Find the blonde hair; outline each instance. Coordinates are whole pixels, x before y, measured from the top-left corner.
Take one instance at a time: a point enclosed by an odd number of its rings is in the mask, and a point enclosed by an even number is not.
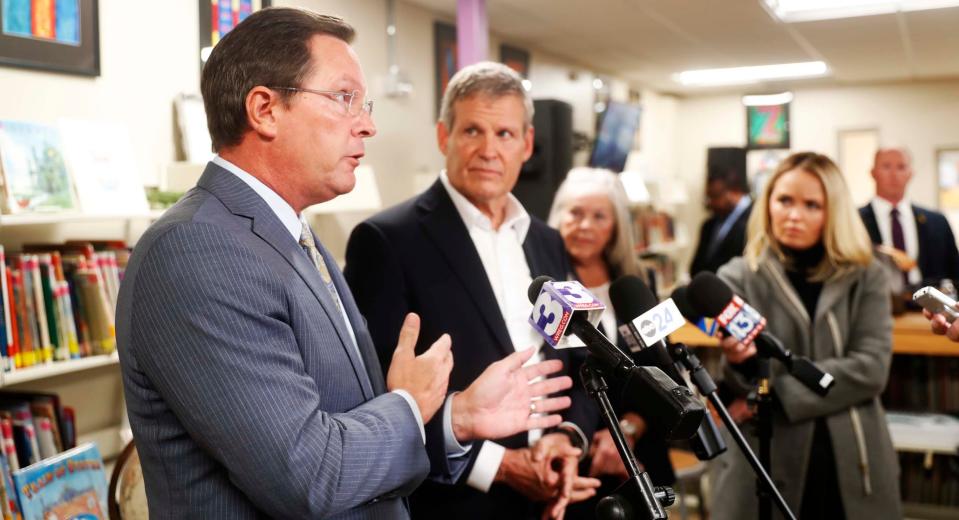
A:
[[[579,167],[571,169],[557,191],[547,221],[551,227],[558,229],[563,213],[574,199],[585,194],[603,194],[608,198],[613,208],[614,218],[614,228],[611,240],[604,249],[604,257],[608,265],[619,275],[633,275],[646,279],[637,257],[627,194],[617,174],[607,169]]]
[[[769,200],[776,183],[783,174],[798,169],[816,176],[822,185],[826,196],[826,216],[822,237],[825,254],[821,263],[813,269],[811,279],[821,281],[841,276],[858,267],[868,266],[872,258],[872,245],[864,225],[852,202],[845,180],[836,164],[827,156],[813,152],[801,152],[790,155],[780,163],[775,172],[765,185],[762,196],[757,201],[748,222],[748,239],[743,256],[751,270],[757,271],[762,255],[767,251],[775,255],[782,261],[787,261],[785,253],[773,236],[769,214]]]

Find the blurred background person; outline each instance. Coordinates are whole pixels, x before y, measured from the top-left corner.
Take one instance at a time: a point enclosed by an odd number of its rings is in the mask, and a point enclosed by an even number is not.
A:
[[[769,181],[749,221],[748,242],[743,256],[723,266],[718,273],[733,289],[768,319],[767,329],[796,354],[808,357],[837,380],[828,395],[822,398],[785,373],[780,363],[773,363],[774,425],[771,474],[789,505],[800,518],[901,518],[897,459],[888,431],[879,397],[887,381],[892,352],[890,304],[884,269],[873,258],[868,236],[852,204],[846,184],[837,166],[826,156],[807,151],[786,157]],[[717,459],[712,518],[723,520],[758,517],[753,473],[743,457],[729,456]],[[726,382],[745,396],[752,388],[756,365],[754,345],[746,347],[727,337],[722,341]]]
[[[711,167],[707,176],[705,197],[707,208],[712,216],[704,222],[701,228],[697,248],[690,266],[690,276],[702,271],[716,272],[718,268],[733,258],[742,254],[746,241],[746,229],[752,205],[746,178],[733,168]]]
[[[902,273],[902,289],[911,294],[914,289],[927,285],[939,287],[943,280],[950,279],[949,287],[959,281],[959,254],[951,227],[943,214],[912,204],[906,194],[907,186],[913,175],[910,153],[903,148],[881,148],[876,152],[871,173],[875,182],[876,194],[869,204],[858,210],[874,244],[896,249],[891,254]],[[955,289],[944,291],[952,293]]]
[[[625,351],[630,351],[617,331],[618,325],[609,295],[610,283],[621,275],[639,276],[650,285],[647,277],[637,257],[627,195],[618,176],[609,170],[581,167],[572,169],[558,189],[548,219],[549,225],[558,229],[568,252],[574,272],[569,277],[578,280],[606,305],[599,328]],[[647,421],[635,410],[625,410],[621,403],[613,402],[619,415],[621,427],[638,460],[645,468],[656,485],[671,485],[675,479],[668,455],[668,447],[662,437],[647,433]],[[592,518],[596,501],[610,493],[628,476],[609,431],[597,416],[598,423],[587,461],[589,476],[600,478],[604,484],[594,499],[568,508],[567,516],[571,518]],[[584,349],[576,349],[577,354],[585,356]]]

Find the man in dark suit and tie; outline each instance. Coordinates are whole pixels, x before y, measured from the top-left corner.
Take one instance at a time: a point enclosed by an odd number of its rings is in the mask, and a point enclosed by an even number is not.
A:
[[[437,131],[439,148],[447,160],[439,179],[423,193],[373,217],[355,227],[347,246],[345,274],[379,350],[381,361],[391,358],[393,349],[380,341],[395,336],[405,313],[413,311],[423,316],[424,329],[416,350],[421,352],[444,331],[451,335],[456,363],[451,375],[450,390],[459,391],[490,364],[514,352],[538,349],[544,344],[527,320],[532,309],[526,293],[532,279],[542,274],[565,280],[571,271],[560,235],[530,215],[510,192],[519,177],[521,165],[532,154],[532,102],[516,72],[501,64],[486,62],[465,67],[453,76],[444,95]],[[599,481],[576,476],[576,466],[597,421],[596,409],[579,385],[571,393],[573,403],[560,427],[552,431],[524,433],[473,446],[468,469],[455,485],[427,482],[410,498],[413,518],[506,519],[539,517],[543,502],[550,501],[549,514],[561,516],[568,501],[590,497]],[[574,371],[570,350],[558,351],[545,347],[536,356],[561,360]],[[563,472],[557,473],[551,461],[561,465]]]
[[[712,215],[701,227],[698,244],[690,268],[691,277],[702,271],[716,272],[720,267],[733,258],[742,255],[746,241],[747,225],[752,206],[752,202],[744,175],[734,170],[714,167],[707,173],[706,192],[706,205]]]
[[[906,196],[906,188],[913,175],[910,156],[906,150],[901,148],[884,148],[876,152],[871,172],[876,186],[876,195],[870,203],[860,209],[860,214],[874,244],[889,246],[903,252],[910,258],[917,261],[915,266],[903,272],[903,287],[909,289],[926,285],[938,286],[944,278],[959,284],[959,253],[952,230],[944,215],[911,203]]]
[[[538,416],[568,406],[568,398],[540,399],[571,384],[568,377],[529,382],[561,367],[555,362],[521,368],[530,356],[519,353],[491,367],[461,393],[447,397],[448,377],[453,365],[449,335],[442,335],[420,356],[415,355],[420,319],[406,312],[390,347],[396,346],[385,379],[371,339],[344,278],[301,214],[303,209],[352,190],[355,169],[364,153],[364,140],[375,134],[365,80],[350,42],[354,30],[342,20],[298,9],[270,8],[252,14],[219,42],[203,69],[201,85],[215,156],[194,188],[146,232],[133,251],[120,292],[117,313],[117,336],[128,412],[142,466],[151,518],[407,518],[406,496],[428,475],[448,482],[464,471],[471,439],[501,436],[560,423],[559,415]],[[425,449],[424,422],[441,425]]]

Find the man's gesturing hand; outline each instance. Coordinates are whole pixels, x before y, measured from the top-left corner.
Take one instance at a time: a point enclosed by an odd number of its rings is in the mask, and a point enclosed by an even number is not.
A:
[[[522,365],[531,358],[536,349],[530,348],[512,354],[488,367],[467,389],[453,397],[452,410],[452,424],[455,437],[461,442],[477,439],[498,439],[531,429],[552,427],[560,423],[562,417],[551,413],[570,407],[570,397],[541,398],[547,395],[572,387],[572,381],[568,376],[555,377],[532,383],[536,379],[562,370],[562,362],[558,360],[548,360],[526,367]]]
[[[420,318],[414,313],[410,313],[405,318],[387,375],[387,387],[390,391],[397,390],[405,390],[413,397],[417,404],[424,423],[429,421],[445,400],[451,370],[453,366],[453,359],[451,351],[451,338],[446,334],[442,335],[426,352],[419,356],[414,355],[420,326]]]

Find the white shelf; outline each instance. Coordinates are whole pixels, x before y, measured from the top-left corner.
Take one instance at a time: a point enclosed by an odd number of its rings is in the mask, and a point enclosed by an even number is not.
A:
[[[54,362],[47,364],[18,369],[11,372],[6,372],[2,374],[0,386],[4,387],[32,381],[40,380],[70,373],[106,366],[118,365],[118,356],[115,352],[109,355],[96,355],[74,360]]]
[[[97,214],[78,212],[59,212],[5,215],[0,215],[0,226],[17,226],[85,222],[121,221],[132,220],[149,220],[158,218],[165,210],[151,210],[143,213],[125,214]]]

